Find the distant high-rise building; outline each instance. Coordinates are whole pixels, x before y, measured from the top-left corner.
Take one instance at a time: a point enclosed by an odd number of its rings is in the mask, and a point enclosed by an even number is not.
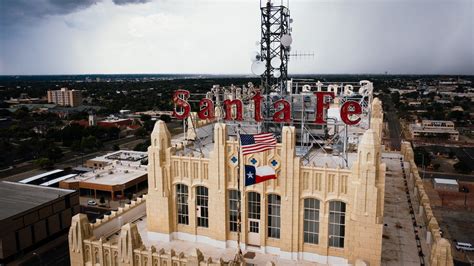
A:
[[[49,104],[50,103],[54,103],[63,106],[69,106],[73,107],[78,106],[82,104],[82,96],[81,91],[77,90],[70,90],[66,88],[62,88],[59,90],[48,90],[47,95]]]

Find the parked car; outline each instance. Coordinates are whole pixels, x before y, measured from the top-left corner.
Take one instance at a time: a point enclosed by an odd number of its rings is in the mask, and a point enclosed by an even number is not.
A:
[[[459,250],[470,251],[474,251],[474,248],[472,244],[470,243],[460,242],[456,242],[456,249]]]
[[[97,206],[97,204],[95,200],[88,200],[87,205],[90,206]]]

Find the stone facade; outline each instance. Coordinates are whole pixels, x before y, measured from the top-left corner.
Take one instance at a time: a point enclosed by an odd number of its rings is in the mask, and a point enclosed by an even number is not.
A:
[[[138,215],[143,215],[146,196],[138,201],[133,201],[117,211],[105,216],[103,219],[98,219],[95,224],[90,224],[85,214],[78,214],[72,218],[69,234],[69,241],[70,259],[71,265],[133,266],[147,265],[160,266],[173,266],[196,265],[206,266],[229,265],[220,260],[214,261],[210,258],[206,258],[198,248],[191,254],[178,253],[173,250],[167,251],[153,247],[145,247],[135,224],[131,223]],[[117,238],[107,240],[101,236],[108,235],[120,230],[120,234]]]
[[[372,105],[371,129],[366,131],[359,144],[357,158],[350,169],[311,166],[303,165],[295,153],[295,128],[283,127],[282,141],[275,150],[244,157],[242,163],[266,164],[274,166],[279,178],[242,189],[242,222],[241,247],[279,255],[284,258],[309,260],[325,264],[381,265],[381,257],[385,184],[385,166],[381,161],[382,147],[380,143],[383,119],[381,102],[375,98]],[[151,137],[153,142],[149,149],[149,161],[148,172],[149,192],[145,196],[91,224],[87,220],[86,216],[81,214],[73,217],[69,234],[69,243],[72,265],[236,265],[235,261],[228,264],[220,258],[213,260],[197,249],[191,254],[178,253],[173,250],[166,251],[153,246],[145,246],[135,224],[131,223],[146,211],[148,240],[169,241],[175,239],[200,242],[223,248],[237,246],[237,233],[231,230],[229,210],[229,193],[237,189],[237,163],[233,158],[237,152],[237,140],[228,138],[226,124],[215,124],[213,149],[208,156],[184,154],[183,145],[172,147],[168,130],[163,122],[157,122]],[[402,143],[402,153],[410,165],[410,182],[419,208],[419,212],[428,224],[427,237],[430,243],[429,264],[438,266],[453,265],[450,242],[440,236],[438,224],[434,216],[413,159],[413,151],[408,143]],[[332,202],[345,202],[345,228],[343,248],[329,245],[332,239],[330,224],[332,217],[330,206]],[[304,203],[306,199],[314,199],[320,203],[317,243],[307,243],[305,235],[305,208]],[[279,237],[270,237],[268,211],[269,195],[280,195]],[[257,238],[252,238],[249,221],[256,221],[249,217],[248,202],[250,192],[261,194]],[[198,226],[198,219],[203,217],[198,203],[197,187],[206,187],[208,191],[208,226]],[[188,212],[187,224],[178,223],[178,198],[187,200]],[[188,187],[187,196],[177,195],[177,185]],[[104,238],[120,230],[120,234],[112,238]]]
[[[401,153],[409,164],[410,173],[409,180],[409,184],[415,197],[415,203],[418,207],[418,215],[421,216],[424,221],[427,225],[425,232],[428,245],[431,249],[429,252],[429,263],[433,266],[442,266],[446,265],[449,266],[453,265],[453,261],[451,245],[449,241],[441,237],[439,224],[433,213],[428,196],[426,192],[421,178],[414,160],[414,153],[410,143],[408,142],[402,142],[401,149]]]
[[[380,100],[376,99],[372,104],[371,129],[366,131],[359,145],[357,159],[351,169],[320,167],[313,165],[304,166],[295,152],[296,136],[294,127],[283,127],[281,140],[276,149],[256,154],[243,156],[240,167],[245,164],[264,165],[271,165],[276,171],[278,179],[246,187],[242,191],[242,225],[241,244],[243,249],[249,245],[257,246],[260,251],[277,254],[284,258],[309,260],[324,263],[354,263],[358,260],[373,265],[379,265],[381,256],[383,204],[384,200],[385,166],[381,161],[381,136],[383,116]],[[229,194],[237,189],[238,145],[237,140],[228,138],[226,124],[216,123],[214,129],[214,145],[208,157],[196,156],[192,153],[184,154],[182,150],[171,146],[171,138],[165,124],[158,121],[152,134],[152,144],[149,148],[149,191],[147,197],[147,218],[148,238],[163,241],[178,239],[200,242],[222,248],[237,246],[237,233],[230,230]],[[344,242],[343,247],[330,246],[330,202],[341,202],[345,204]],[[306,243],[304,237],[304,199],[316,199],[319,203],[319,229],[316,243]],[[269,237],[269,228],[268,207],[269,195],[276,195],[280,198],[279,237]],[[197,190],[200,186],[208,189],[208,226],[197,226],[201,206],[197,206]],[[186,186],[187,216],[187,224],[178,222],[177,185]],[[260,199],[259,219],[249,219],[249,192],[256,192]],[[249,231],[255,230],[255,221],[259,233],[256,240]],[[250,222],[254,222],[252,229]]]

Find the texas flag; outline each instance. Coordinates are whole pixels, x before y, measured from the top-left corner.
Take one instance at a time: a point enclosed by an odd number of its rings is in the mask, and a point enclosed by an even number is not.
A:
[[[245,186],[247,186],[262,182],[271,179],[275,179],[277,178],[275,172],[275,170],[270,166],[266,166],[256,167],[249,165],[245,165]]]

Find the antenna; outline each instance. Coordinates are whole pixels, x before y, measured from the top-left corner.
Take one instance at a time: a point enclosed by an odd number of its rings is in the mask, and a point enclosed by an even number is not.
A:
[[[261,40],[257,43],[260,47],[260,52],[256,52],[252,54],[252,72],[256,75],[261,76],[261,85],[263,94],[268,95],[272,90],[277,91],[283,94],[288,90],[286,90],[288,75],[288,59],[292,41],[290,24],[292,21],[290,18],[289,1],[284,2],[283,0],[277,1],[273,1],[269,0],[265,1],[260,0],[261,20]]]
[[[314,56],[315,56],[313,51],[309,52],[300,52],[296,51],[295,53],[292,53],[288,55],[292,58],[295,57],[293,58],[309,57],[314,58]]]

